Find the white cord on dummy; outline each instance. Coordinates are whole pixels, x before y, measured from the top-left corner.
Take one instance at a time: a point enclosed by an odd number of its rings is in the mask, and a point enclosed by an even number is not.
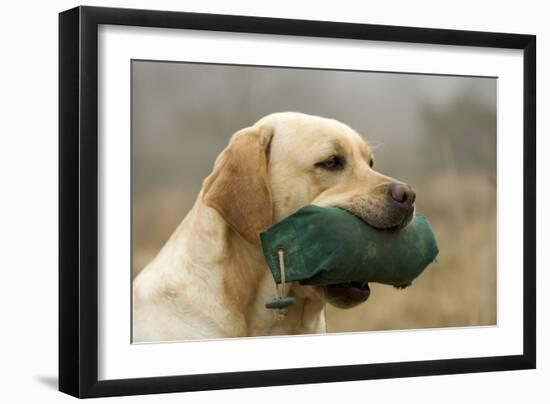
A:
[[[279,248],[277,252],[278,252],[279,261],[279,265],[281,282],[280,287],[281,285],[281,290],[278,297],[285,297],[285,286],[286,282],[285,275],[284,252],[282,248]]]
[[[276,251],[278,252],[281,283],[280,284],[280,291],[279,289],[279,285],[277,285],[277,290],[278,298],[286,297],[285,292],[286,280],[285,275],[284,252],[284,248],[280,248]],[[284,320],[286,314],[288,310],[287,308],[281,308],[277,310],[277,320],[280,321]]]

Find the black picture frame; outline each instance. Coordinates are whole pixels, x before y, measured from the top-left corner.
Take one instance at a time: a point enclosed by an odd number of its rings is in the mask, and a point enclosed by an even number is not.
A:
[[[530,35],[419,28],[286,19],[111,8],[78,7],[60,13],[59,18],[59,351],[59,390],[77,397],[96,397],[314,383],[494,371],[536,368],[536,181],[536,36]],[[135,26],[350,39],[517,49],[523,50],[524,69],[523,112],[523,201],[524,205],[523,252],[523,353],[519,355],[472,358],[288,369],[98,381],[98,158],[98,28],[100,24]]]

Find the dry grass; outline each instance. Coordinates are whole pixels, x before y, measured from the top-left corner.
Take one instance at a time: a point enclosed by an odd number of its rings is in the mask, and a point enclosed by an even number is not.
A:
[[[406,290],[398,290],[387,285],[371,284],[371,296],[368,302],[350,310],[340,310],[327,305],[327,320],[330,332],[339,332],[460,326],[490,325],[496,323],[496,190],[490,179],[480,176],[439,176],[424,184],[416,185],[418,197],[418,214],[428,217],[434,228],[439,243],[440,253],[437,260]],[[192,205],[195,196],[182,192],[164,191],[141,198],[135,198],[133,209],[133,270],[134,276],[151,260],[183,218]]]
[[[440,252],[436,262],[427,268],[425,272],[408,289],[398,290],[390,286],[371,284],[371,296],[368,302],[350,310],[341,310],[327,306],[327,320],[330,332],[358,331],[488,325],[496,324],[496,194],[494,186],[485,177],[474,177],[460,178],[441,177],[417,188],[419,213],[429,218],[434,228],[438,240]]]

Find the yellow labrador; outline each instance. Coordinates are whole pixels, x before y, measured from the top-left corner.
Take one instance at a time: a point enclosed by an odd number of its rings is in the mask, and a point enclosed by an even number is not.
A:
[[[415,195],[411,187],[375,171],[372,149],[353,129],[335,120],[291,112],[270,114],[251,126],[235,133],[226,149],[217,157],[212,174],[207,177],[192,209],[152,262],[146,266],[133,282],[133,342],[177,340],[327,332],[323,313],[325,302],[341,307],[352,307],[366,300],[370,292],[368,285],[356,283],[326,287],[301,286],[297,282],[286,287],[297,300],[282,321],[277,319],[277,313],[264,307],[265,301],[276,296],[275,285],[261,252],[258,235],[261,231],[306,205],[335,206],[347,209],[375,227],[384,228],[404,226],[412,220],[415,210]]]

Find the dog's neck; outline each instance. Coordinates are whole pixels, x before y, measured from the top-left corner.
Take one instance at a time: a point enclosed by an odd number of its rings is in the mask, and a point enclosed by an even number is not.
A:
[[[316,333],[325,331],[324,314],[324,303],[319,299],[312,299],[299,288],[287,287],[298,302],[290,307],[283,320],[278,319],[278,314],[275,310],[265,309],[265,302],[276,295],[276,287],[262,254],[260,245],[254,245],[248,242],[229,227],[216,210],[203,204],[199,197],[191,211],[173,235],[170,244],[175,249],[168,254],[177,254],[182,267],[176,269],[186,300],[204,301],[204,293],[211,297],[208,309],[204,310],[213,322],[221,327],[224,335],[229,337],[286,334]]]

